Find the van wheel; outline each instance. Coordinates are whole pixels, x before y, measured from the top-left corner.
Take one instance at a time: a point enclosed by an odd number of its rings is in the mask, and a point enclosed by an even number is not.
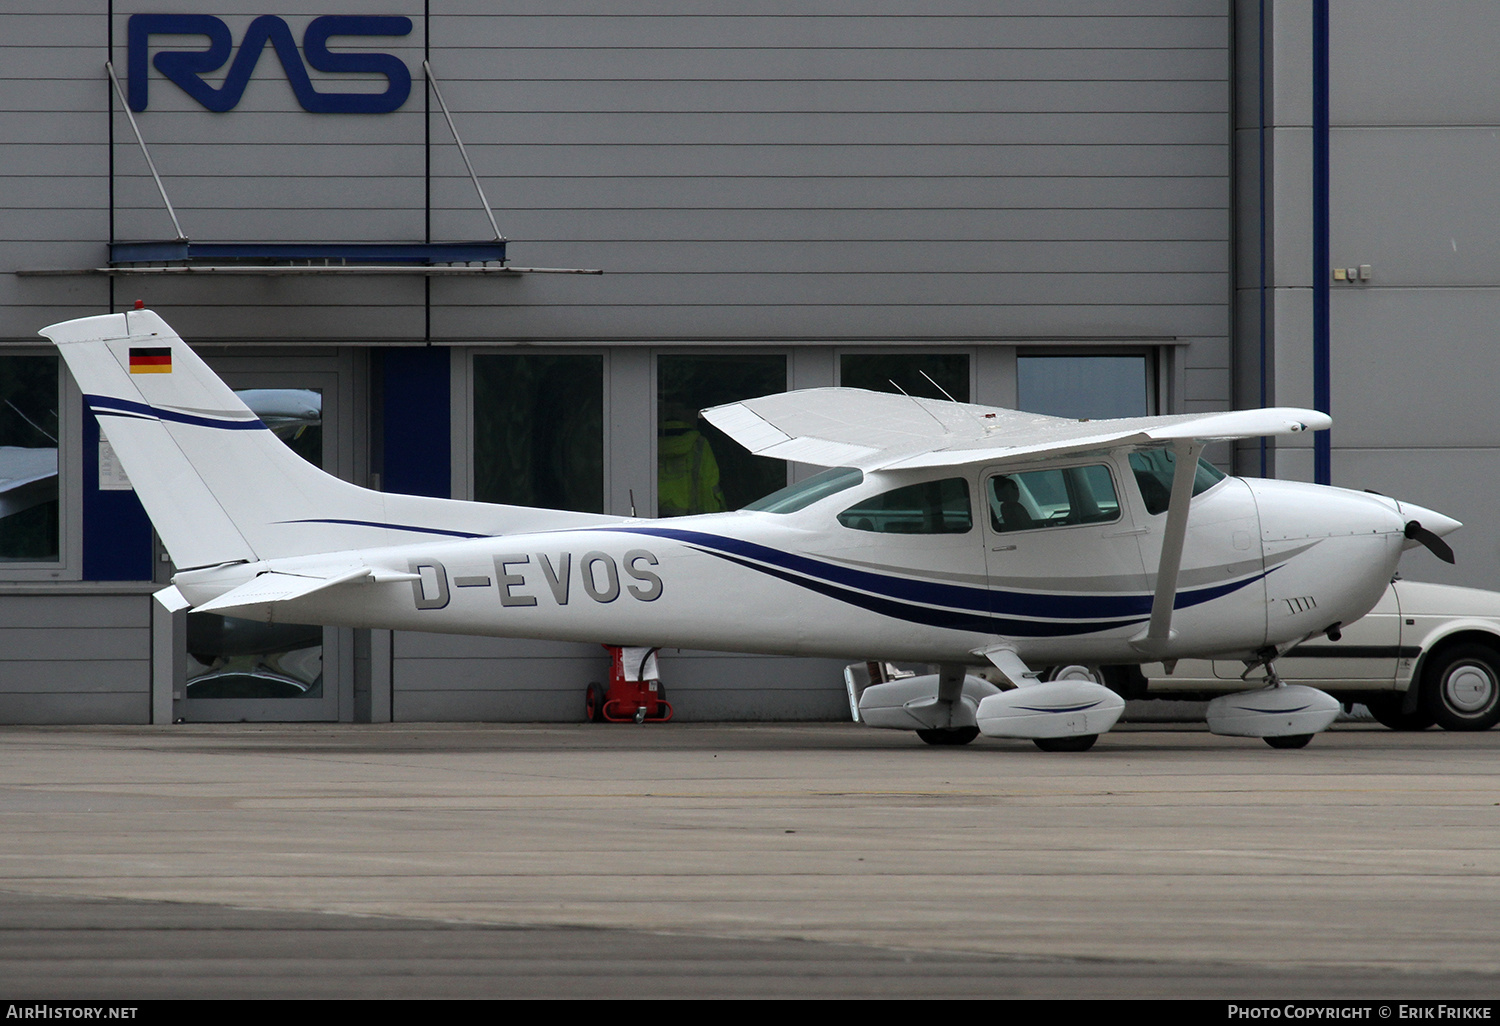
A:
[[[1466,643],[1431,655],[1422,676],[1422,699],[1426,710],[1443,729],[1459,731],[1486,731],[1500,721],[1500,658],[1494,650],[1482,644]]]
[[[1392,730],[1401,731],[1418,731],[1425,730],[1436,722],[1432,714],[1421,704],[1411,713],[1403,713],[1404,694],[1365,698],[1364,703],[1376,721]]]

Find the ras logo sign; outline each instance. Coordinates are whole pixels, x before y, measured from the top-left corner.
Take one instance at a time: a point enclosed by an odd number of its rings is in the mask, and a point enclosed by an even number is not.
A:
[[[411,33],[412,21],[404,16],[324,16],[313,19],[306,28],[300,53],[284,19],[268,15],[255,18],[248,27],[221,86],[214,88],[201,77],[221,69],[233,50],[230,28],[216,16],[193,14],[135,14],[128,19],[128,102],[134,112],[145,111],[148,104],[148,48],[151,35],[198,35],[208,37],[208,49],[160,51],[151,62],[157,70],[209,110],[225,113],[238,104],[267,42],[273,46],[302,109],[314,113],[385,113],[402,107],[412,90],[409,68],[398,58],[388,53],[331,53],[327,46],[330,36],[402,37]],[[303,60],[316,71],[331,73],[371,72],[385,77],[389,85],[383,93],[320,92],[314,89]]]

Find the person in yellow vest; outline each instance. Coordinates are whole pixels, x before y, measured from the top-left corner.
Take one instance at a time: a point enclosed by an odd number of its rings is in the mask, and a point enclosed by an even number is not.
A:
[[[695,417],[685,407],[676,404],[665,409],[658,436],[658,515],[664,517],[723,511],[726,507],[720,484],[719,467],[708,439],[697,429]]]

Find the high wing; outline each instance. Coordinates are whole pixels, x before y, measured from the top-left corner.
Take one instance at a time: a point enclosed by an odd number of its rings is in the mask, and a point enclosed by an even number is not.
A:
[[[820,388],[771,395],[703,410],[708,421],[755,454],[824,466],[851,466],[869,470],[956,466],[979,462],[994,463],[1117,448],[1143,448],[1180,443],[1291,434],[1329,428],[1332,420],[1325,414],[1307,409],[1283,408],[1118,419],[1074,420],[998,408],[847,388]]]

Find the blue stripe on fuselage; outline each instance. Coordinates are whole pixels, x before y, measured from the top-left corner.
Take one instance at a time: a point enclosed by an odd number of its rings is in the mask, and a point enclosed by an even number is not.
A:
[[[695,531],[664,527],[617,527],[602,530],[644,534],[687,542],[714,551],[732,554],[847,587],[875,593],[891,599],[993,614],[1067,620],[1148,617],[1154,599],[1151,593],[1115,595],[1072,595],[1018,592],[918,580],[840,566],[752,542]],[[1173,608],[1187,608],[1232,593],[1266,576],[1263,572],[1234,582],[1178,592]]]
[[[1018,620],[986,615],[980,612],[935,608],[898,601],[840,587],[829,582],[798,576],[784,570],[760,565],[724,552],[705,550],[709,554],[800,586],[823,595],[890,617],[939,628],[1018,637],[1055,637],[1090,633],[1146,623],[1149,617],[1103,621],[1052,621]]]

